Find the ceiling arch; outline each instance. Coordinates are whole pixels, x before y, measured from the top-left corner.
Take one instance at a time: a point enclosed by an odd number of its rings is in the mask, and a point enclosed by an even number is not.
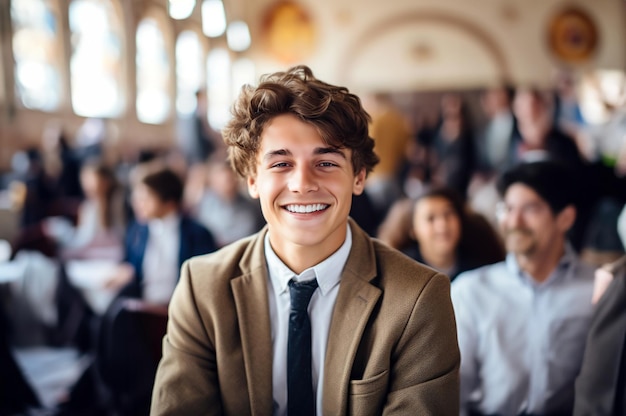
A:
[[[339,64],[339,76],[342,83],[351,85],[361,89],[375,89],[385,86],[389,89],[428,89],[437,88],[444,85],[462,87],[476,86],[511,79],[510,69],[504,52],[492,36],[478,25],[466,19],[453,15],[436,11],[421,11],[397,16],[379,22],[353,41],[345,51]]]

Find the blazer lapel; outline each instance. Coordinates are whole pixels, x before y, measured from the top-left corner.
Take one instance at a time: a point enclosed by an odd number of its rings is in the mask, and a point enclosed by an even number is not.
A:
[[[268,275],[263,249],[264,232],[262,232],[253,244],[244,254],[240,263],[245,273],[231,281],[231,285],[235,302],[240,332],[251,411],[253,415],[271,414],[273,410],[272,377],[272,360],[273,352],[271,340],[271,330],[267,287]]]
[[[363,332],[373,310],[377,303],[382,291],[369,282],[376,276],[376,267],[375,254],[368,236],[351,222],[353,241],[351,252],[343,272],[339,291],[332,318],[326,355],[324,371],[324,383],[323,414],[344,415],[347,411],[349,382],[354,361]]]

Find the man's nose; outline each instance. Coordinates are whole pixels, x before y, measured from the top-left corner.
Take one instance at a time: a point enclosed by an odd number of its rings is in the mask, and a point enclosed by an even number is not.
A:
[[[291,176],[289,180],[289,191],[294,192],[304,193],[317,190],[318,188],[316,175],[309,166],[299,166],[294,169]]]

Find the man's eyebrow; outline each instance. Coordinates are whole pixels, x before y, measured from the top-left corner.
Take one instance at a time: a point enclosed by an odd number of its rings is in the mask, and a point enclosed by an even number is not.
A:
[[[339,148],[331,147],[321,147],[315,149],[314,154],[318,155],[329,154],[336,154],[341,156],[342,158],[346,159],[345,153]]]
[[[313,153],[316,155],[332,154],[336,154],[340,156],[345,159],[346,159],[345,153],[339,148],[331,147],[319,147],[315,148]],[[287,149],[278,149],[276,150],[271,150],[267,152],[263,155],[263,160],[267,161],[268,160],[276,156],[289,156],[293,154]]]
[[[275,150],[271,150],[267,152],[263,155],[263,160],[267,160],[270,159],[275,156],[284,156],[291,155],[290,151],[286,149],[279,149]]]

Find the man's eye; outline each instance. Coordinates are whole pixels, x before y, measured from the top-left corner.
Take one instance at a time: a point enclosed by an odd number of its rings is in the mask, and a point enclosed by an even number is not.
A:
[[[278,162],[280,163],[276,163],[271,166],[273,168],[281,168],[290,166],[285,162]]]
[[[338,166],[334,163],[330,162],[323,162],[319,163],[319,166],[324,167],[331,167]]]

